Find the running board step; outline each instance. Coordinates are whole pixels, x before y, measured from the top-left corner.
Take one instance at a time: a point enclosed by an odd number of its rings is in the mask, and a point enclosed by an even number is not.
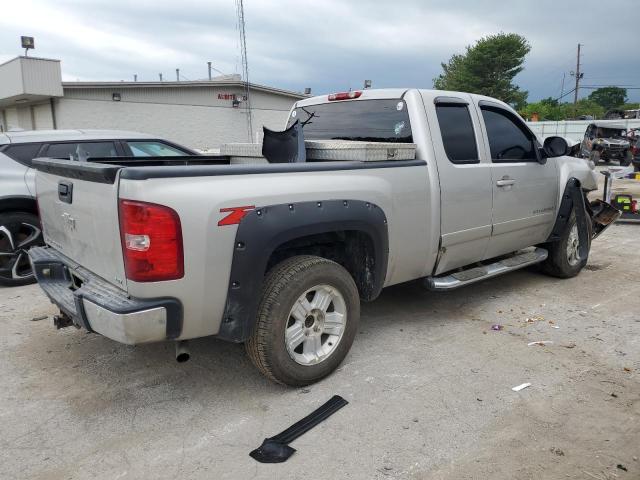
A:
[[[457,288],[523,268],[543,261],[547,258],[548,254],[547,250],[540,248],[535,248],[534,250],[522,251],[494,263],[471,268],[442,276],[428,277],[425,280],[426,287],[431,290],[448,290]]]

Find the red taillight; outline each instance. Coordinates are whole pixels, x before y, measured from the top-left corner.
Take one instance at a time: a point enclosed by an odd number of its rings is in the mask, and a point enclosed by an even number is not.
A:
[[[354,99],[358,98],[362,95],[362,91],[351,91],[349,92],[344,92],[331,94],[328,96],[328,100],[331,101],[343,100]]]
[[[184,265],[181,226],[178,214],[171,208],[157,204],[121,199],[119,203],[120,229],[126,275],[128,279],[138,282],[146,282],[172,280],[182,278],[184,274]]]

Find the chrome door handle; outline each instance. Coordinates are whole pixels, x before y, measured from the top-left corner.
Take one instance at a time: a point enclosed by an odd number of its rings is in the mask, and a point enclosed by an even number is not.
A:
[[[503,179],[497,181],[496,184],[497,186],[501,187],[506,186],[510,186],[515,184],[515,180],[507,177],[503,177]]]

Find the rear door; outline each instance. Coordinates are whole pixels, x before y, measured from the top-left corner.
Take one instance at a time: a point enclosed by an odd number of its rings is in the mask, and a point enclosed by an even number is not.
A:
[[[485,257],[491,258],[542,242],[547,238],[555,221],[558,193],[558,184],[556,162],[552,157],[543,164],[539,162],[539,144],[535,136],[518,116],[497,103],[480,101],[478,105],[483,121],[487,147],[491,162],[491,174],[493,201],[492,235]]]
[[[481,260],[487,247],[491,233],[492,190],[490,165],[485,155],[479,119],[473,106],[471,96],[466,94],[453,94],[439,97],[438,92],[422,91],[436,157],[441,195],[441,244],[439,260],[434,274],[437,274]]]

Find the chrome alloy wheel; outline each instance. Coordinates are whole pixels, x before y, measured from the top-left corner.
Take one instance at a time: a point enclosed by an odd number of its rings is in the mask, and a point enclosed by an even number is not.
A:
[[[0,225],[0,277],[9,280],[23,280],[34,277],[27,252],[30,247],[41,243],[41,232],[40,228],[34,225],[26,223],[14,223],[10,224]]]
[[[579,242],[578,229],[577,224],[574,224],[569,234],[567,242],[567,258],[569,265],[574,266],[578,264],[581,261],[579,253]]]
[[[288,354],[298,364],[307,366],[317,364],[327,359],[336,349],[344,333],[347,319],[346,303],[343,297],[337,289],[328,285],[318,285],[309,289],[298,298],[290,312],[285,333],[285,342]]]

